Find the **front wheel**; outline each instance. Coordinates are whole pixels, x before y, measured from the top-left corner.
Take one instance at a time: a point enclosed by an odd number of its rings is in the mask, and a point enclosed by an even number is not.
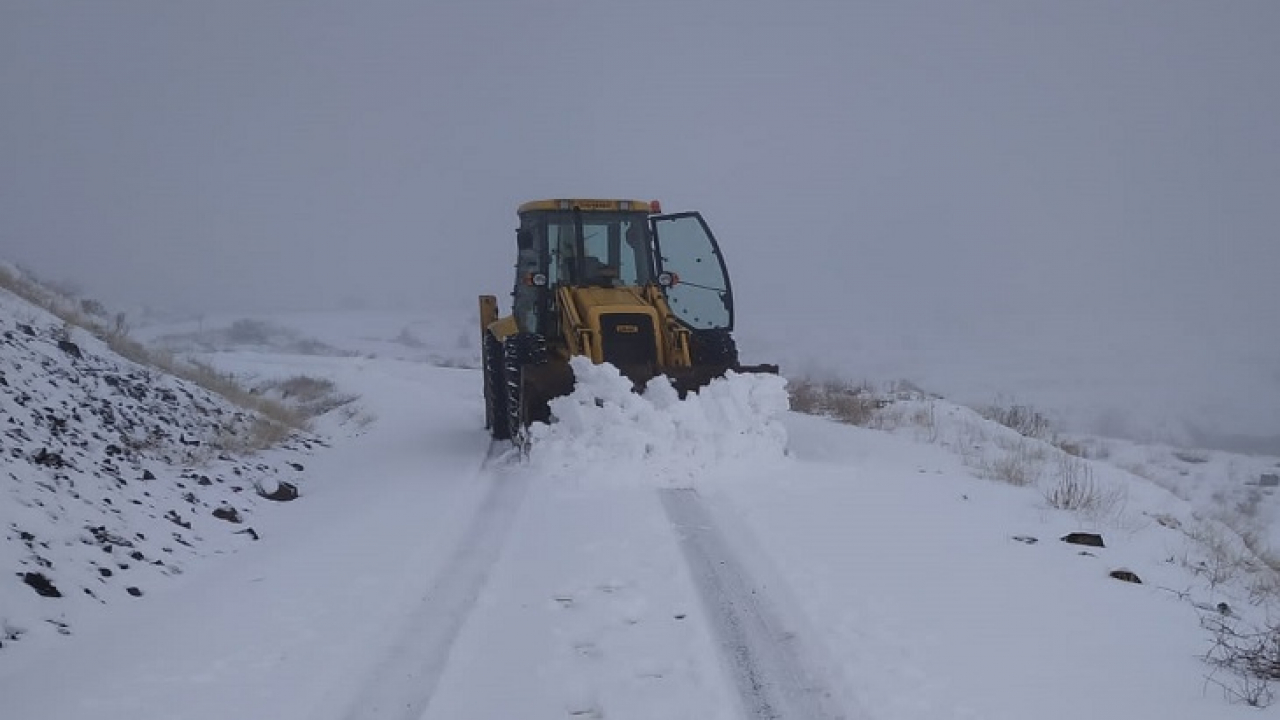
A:
[[[528,427],[531,422],[547,420],[547,414],[545,393],[538,387],[530,387],[532,381],[529,374],[532,369],[537,376],[546,367],[548,355],[545,337],[534,333],[517,333],[504,339],[501,346],[502,360],[502,380],[500,387],[504,396],[507,436],[519,447],[526,447],[528,440]]]
[[[486,426],[490,431],[491,437],[496,440],[506,440],[511,438],[511,427],[507,407],[507,393],[505,389],[504,360],[504,347],[494,336],[486,332],[482,349],[483,363],[485,409],[486,413]]]

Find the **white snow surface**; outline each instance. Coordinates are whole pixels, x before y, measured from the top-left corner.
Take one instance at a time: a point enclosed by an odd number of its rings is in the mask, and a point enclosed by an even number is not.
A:
[[[363,333],[343,340],[337,320],[323,340],[354,354],[303,355],[262,348],[204,352],[201,358],[248,380],[301,374],[329,379],[358,398],[358,411],[330,413],[315,430],[329,445],[312,447],[299,474],[302,498],[254,512],[261,542],[221,543],[136,599],[75,612],[13,580],[26,551],[12,536],[0,548],[0,617],[20,602],[28,619],[71,617],[72,633],[29,636],[0,647],[0,718],[76,719],[639,718],[1061,719],[1192,720],[1280,715],[1228,703],[1199,658],[1210,645],[1198,618],[1219,601],[1257,622],[1268,610],[1248,600],[1247,580],[1212,582],[1195,566],[1206,557],[1185,531],[1206,516],[1213,493],[1184,492],[1159,481],[1165,462],[1132,467],[1133,445],[1113,446],[1117,462],[1086,460],[1093,479],[1115,501],[1095,513],[1075,513],[1049,508],[1045,496],[1064,466],[1050,445],[1028,440],[943,400],[897,403],[877,430],[789,412],[780,378],[731,375],[681,402],[661,383],[638,397],[612,368],[577,364],[578,390],[553,406],[559,423],[534,429],[528,457],[486,437],[478,371],[365,352]],[[11,488],[30,485],[33,472],[6,453],[0,483],[21,479],[0,496],[4,532],[29,513]],[[1038,474],[1025,488],[988,479],[1014,449],[1034,458]],[[74,504],[47,524],[69,535],[86,522],[88,504]],[[1103,533],[1106,548],[1083,548],[1057,539],[1081,529]],[[98,580],[87,565],[59,577],[69,588]],[[1238,459],[1213,454],[1194,466],[1208,476]],[[1142,577],[1140,586],[1107,577],[1121,567]],[[25,312],[6,299],[5,331]],[[1269,466],[1254,457],[1247,472]]]

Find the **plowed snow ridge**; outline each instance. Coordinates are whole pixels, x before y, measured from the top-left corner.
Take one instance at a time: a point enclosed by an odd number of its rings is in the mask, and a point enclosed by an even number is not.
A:
[[[666,378],[652,379],[642,396],[631,391],[631,382],[610,365],[596,365],[580,357],[571,360],[576,379],[575,392],[550,403],[557,422],[551,425],[535,424],[531,429],[532,442],[530,460],[537,469],[549,472],[606,463],[610,469],[592,480],[632,481],[681,486],[695,481],[712,469],[726,469],[728,465],[780,458],[784,454],[788,436],[778,417],[789,408],[784,379],[779,376],[731,373],[681,400]]]

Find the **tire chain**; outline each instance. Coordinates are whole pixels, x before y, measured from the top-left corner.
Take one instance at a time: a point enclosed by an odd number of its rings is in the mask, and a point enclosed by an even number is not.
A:
[[[523,410],[523,367],[527,365],[538,365],[546,362],[547,352],[545,336],[534,333],[517,333],[506,338],[503,343],[503,378],[505,386],[505,395],[507,420],[510,437],[516,445],[524,448],[527,444],[527,430]]]
[[[501,440],[510,438],[510,429],[504,384],[504,346],[493,336],[486,332],[484,340],[484,376],[486,404],[486,419],[490,424],[492,438]]]

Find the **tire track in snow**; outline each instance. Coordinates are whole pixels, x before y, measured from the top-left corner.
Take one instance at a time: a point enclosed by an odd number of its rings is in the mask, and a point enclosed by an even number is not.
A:
[[[447,664],[452,647],[489,578],[490,570],[500,556],[510,528],[523,500],[527,483],[499,472],[487,472],[483,470],[502,455],[492,447],[477,480],[489,483],[474,515],[462,533],[454,550],[437,575],[428,592],[403,627],[399,642],[393,646],[378,667],[372,683],[359,696],[343,717],[347,720],[417,720],[425,713]]]
[[[680,535],[679,543],[723,658],[735,684],[747,717],[753,720],[850,720],[822,681],[819,673],[810,668],[800,639],[783,624],[782,618],[759,583],[753,580],[735,554],[699,494],[694,489],[659,489],[663,510]]]

